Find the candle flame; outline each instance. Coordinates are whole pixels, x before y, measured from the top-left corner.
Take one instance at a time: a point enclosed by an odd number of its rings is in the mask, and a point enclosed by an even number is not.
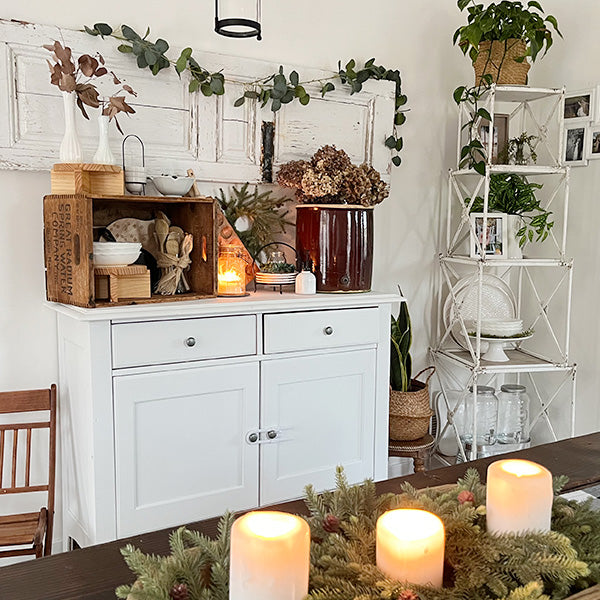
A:
[[[272,511],[261,511],[249,513],[241,518],[244,520],[243,525],[252,533],[257,536],[264,538],[276,538],[285,536],[296,530],[300,527],[302,522],[299,517],[289,514]]]
[[[513,460],[507,460],[502,462],[501,469],[518,477],[537,475],[542,472],[542,468],[535,463],[528,461],[515,459]]]
[[[443,523],[440,518],[433,514],[426,511],[415,509],[395,509],[387,512],[378,519],[378,527],[383,527],[397,538],[407,541],[412,541],[425,539],[430,537],[440,531],[444,531]]]
[[[237,273],[234,269],[230,269],[226,271],[218,274],[218,280],[222,282],[237,282],[241,281],[241,277],[239,273]]]

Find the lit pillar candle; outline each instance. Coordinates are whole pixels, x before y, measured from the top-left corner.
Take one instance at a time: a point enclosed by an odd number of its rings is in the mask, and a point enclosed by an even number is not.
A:
[[[308,593],[310,550],[310,531],[307,522],[296,516],[285,513],[270,511],[249,512],[235,521],[231,531],[230,572],[230,600],[302,600]]]
[[[422,585],[442,586],[445,538],[444,525],[439,517],[426,511],[413,509],[397,509],[386,512],[378,519],[376,529],[376,562],[379,569],[388,576],[397,580]]]
[[[531,461],[512,459],[494,461],[487,469],[487,496],[486,507],[488,531],[492,533],[513,533],[525,531],[549,531],[551,523],[551,512],[553,500],[552,475],[545,467]]]

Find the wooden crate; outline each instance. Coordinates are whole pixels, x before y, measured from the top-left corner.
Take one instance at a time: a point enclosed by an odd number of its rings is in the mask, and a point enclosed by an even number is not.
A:
[[[123,170],[120,166],[88,163],[59,163],[54,165],[51,171],[51,194],[79,194],[102,195],[125,195]]]
[[[217,246],[215,232],[215,217],[216,201],[212,198],[182,198],[135,196],[96,196],[81,194],[49,195],[44,198],[44,240],[47,296],[48,300],[85,307],[199,299],[216,296]],[[159,210],[166,214],[172,222],[193,235],[194,246],[190,256],[192,263],[186,276],[192,292],[170,296],[153,295],[148,299],[124,300],[117,302],[97,301],[95,297],[93,258],[94,227],[102,227],[119,218],[130,217],[142,219],[153,219]]]

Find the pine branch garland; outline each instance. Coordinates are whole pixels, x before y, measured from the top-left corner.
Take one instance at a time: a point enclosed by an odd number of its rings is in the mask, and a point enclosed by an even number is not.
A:
[[[370,480],[359,486],[349,485],[343,471],[337,468],[335,491],[317,494],[311,486],[307,487],[305,500],[309,513],[308,521],[312,532],[309,600],[562,600],[575,592],[600,583],[600,512],[594,511],[590,504],[554,498],[552,532],[496,535],[488,534],[485,527],[485,488],[475,470],[469,470],[456,486],[418,490],[404,483],[399,494],[377,495],[374,483]],[[234,515],[227,513],[220,522],[217,539],[212,540],[197,532],[181,528],[170,535],[171,554],[166,557],[146,555],[129,545],[122,549],[123,557],[138,579],[133,586],[120,586],[116,591],[117,597],[132,600],[171,600],[170,591],[186,587],[189,600],[228,600],[230,535]],[[388,578],[375,565],[375,527],[378,517],[386,511],[398,507],[422,508],[440,516],[446,528],[446,563],[444,587],[440,589],[411,585]],[[557,478],[554,485],[557,492],[564,484],[564,479]]]

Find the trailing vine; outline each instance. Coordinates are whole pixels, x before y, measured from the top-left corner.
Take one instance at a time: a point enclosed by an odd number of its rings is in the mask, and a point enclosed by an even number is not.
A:
[[[293,70],[287,74],[282,65],[277,72],[263,78],[248,82],[243,82],[245,93],[234,101],[234,106],[240,107],[248,100],[253,100],[261,103],[261,108],[270,104],[270,109],[276,113],[283,105],[296,101],[303,106],[309,105],[311,97],[305,86],[312,85],[319,85],[321,98],[337,89],[336,85],[349,88],[351,94],[360,93],[368,80],[390,81],[395,83],[395,104],[393,130],[384,142],[392,153],[392,162],[396,167],[402,163],[399,153],[403,146],[403,141],[398,129],[406,120],[406,110],[407,96],[402,93],[401,77],[398,69],[390,69],[376,64],[373,57],[358,69],[356,60],[351,59],[343,67],[341,60],[338,64],[338,71],[327,77],[302,81],[298,72]],[[171,59],[166,54],[170,47],[166,40],[159,38],[153,42],[148,39],[150,29],[142,36],[125,24],[116,29],[105,23],[97,23],[92,27],[84,26],[84,31],[93,36],[111,37],[122,42],[118,47],[119,52],[133,55],[140,69],[149,69],[155,77],[162,69],[174,68],[179,75],[187,71],[190,76],[189,89],[191,93],[200,91],[205,97],[225,94],[225,78],[221,71],[211,72],[199,64],[193,56],[192,48],[185,47],[176,61]]]

